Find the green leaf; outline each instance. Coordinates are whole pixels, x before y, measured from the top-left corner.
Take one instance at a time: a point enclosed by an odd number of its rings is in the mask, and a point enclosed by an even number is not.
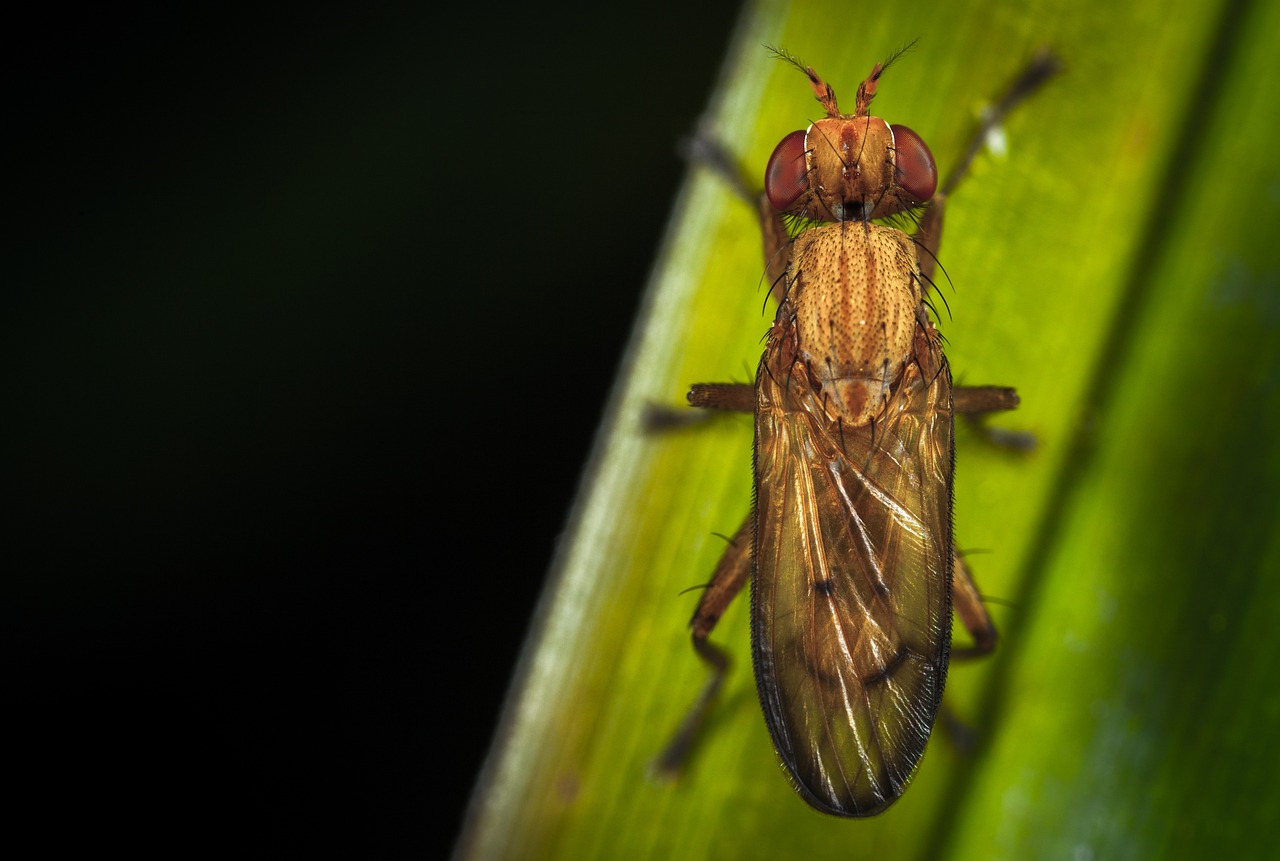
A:
[[[708,123],[755,173],[779,138],[816,116],[806,80],[759,46],[785,46],[848,96],[875,63],[918,36],[918,45],[881,79],[875,112],[920,132],[944,168],[957,160],[977,116],[1041,45],[1055,50],[1066,70],[1005,122],[1006,153],[985,153],[949,204],[941,258],[954,290],[945,293],[954,319],[941,320],[953,369],[961,382],[1016,385],[1024,405],[996,423],[1036,433],[1038,450],[1018,457],[959,433],[955,529],[1004,637],[992,660],[952,667],[946,706],[977,735],[976,747],[964,750],[940,730],[904,799],[874,820],[844,821],[812,812],[789,787],[770,745],[751,680],[745,599],[729,611],[712,637],[732,650],[736,662],[687,774],[674,786],[654,780],[646,770],[706,680],[685,627],[697,596],[683,593],[703,582],[750,506],[751,419],[731,416],[661,435],[642,430],[651,404],[679,405],[690,382],[751,379],[769,320],[755,216],[712,175],[694,169],[680,198],[617,389],[458,851],[465,858],[788,858],[1263,857],[1278,841],[1274,738],[1280,729],[1280,576],[1280,241],[1280,170],[1272,153],[1280,66],[1272,60],[1280,3],[1041,2],[1015,8],[968,0],[936,8],[922,4],[758,3],[741,22]]]

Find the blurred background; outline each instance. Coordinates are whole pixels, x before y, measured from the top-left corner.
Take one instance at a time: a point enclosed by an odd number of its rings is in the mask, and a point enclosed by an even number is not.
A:
[[[452,842],[603,407],[684,167],[675,150],[704,107],[735,22],[737,3],[656,0],[632,17],[621,11],[551,17],[540,8],[270,6],[246,11],[200,3],[161,11],[127,6],[46,17],[10,34],[13,71],[6,79],[3,361],[6,712],[16,719],[13,821],[38,826],[48,847],[86,835],[107,844],[301,850],[320,846],[444,852]]]

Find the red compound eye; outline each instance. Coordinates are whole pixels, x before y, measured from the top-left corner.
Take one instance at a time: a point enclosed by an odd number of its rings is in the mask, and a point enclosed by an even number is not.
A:
[[[767,163],[764,182],[766,194],[772,206],[781,213],[787,211],[808,192],[809,186],[805,153],[806,131],[799,130],[789,134],[778,144]]]
[[[931,152],[920,136],[908,127],[901,125],[891,125],[893,136],[896,153],[895,183],[916,203],[924,203],[932,197],[937,187],[937,169]]]

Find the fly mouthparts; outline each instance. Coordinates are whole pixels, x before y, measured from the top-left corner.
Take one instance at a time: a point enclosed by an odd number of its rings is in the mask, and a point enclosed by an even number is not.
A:
[[[838,222],[845,221],[869,221],[875,208],[872,202],[865,200],[851,200],[833,203],[831,210],[834,220]]]

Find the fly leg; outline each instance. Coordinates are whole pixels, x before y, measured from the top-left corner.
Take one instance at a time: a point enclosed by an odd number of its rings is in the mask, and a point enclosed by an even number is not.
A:
[[[998,637],[997,631],[985,606],[971,574],[958,549],[953,552],[953,604],[957,616],[973,639],[973,645],[951,650],[951,658],[960,660],[985,656],[994,651]]]
[[[717,140],[700,134],[686,145],[686,155],[691,161],[709,168],[724,180],[739,198],[755,208],[760,220],[767,277],[771,286],[770,291],[776,303],[780,303],[786,288],[786,272],[790,257],[790,238],[782,215],[773,208],[763,191],[754,191],[728,151]],[[713,384],[695,384],[688,393],[688,401],[693,407],[739,412],[755,412],[755,385],[746,383],[717,383]]]
[[[955,660],[982,656],[993,652],[997,639],[997,632],[983,603],[975,582],[959,550],[955,549],[953,553],[952,587],[954,608],[957,616],[973,639],[973,645],[952,650],[951,655]],[[982,386],[978,387],[957,387],[953,393],[953,409],[955,413],[967,416],[981,416],[995,411],[1012,410],[1018,405],[1019,399],[1014,389],[1006,387]]]
[[[953,411],[958,414],[971,415],[984,415],[988,413],[1015,409],[1021,402],[1014,388],[993,386],[958,386],[953,389]]]
[[[657,776],[670,779],[678,776],[687,762],[700,729],[721,687],[730,663],[728,653],[707,639],[726,609],[749,578],[752,566],[753,515],[749,515],[736,532],[720,560],[696,608],[690,624],[693,648],[710,670],[710,675],[702,691],[666,747],[652,764]],[[693,407],[739,412],[754,412],[756,399],[754,387],[748,384],[694,384],[687,396]]]
[[[774,301],[780,303],[785,291],[785,276],[789,260],[790,238],[781,214],[774,210],[763,191],[755,191],[727,149],[711,136],[701,133],[684,144],[684,155],[689,161],[707,168],[720,177],[738,197],[756,210],[760,221],[767,276]],[[738,412],[755,412],[754,385],[746,383],[695,384],[688,394],[689,405],[700,408]],[[656,405],[647,409],[644,424],[648,430],[664,430],[677,428],[700,420],[675,409]]]
[[[676,778],[687,763],[699,732],[721,688],[730,664],[728,652],[708,640],[721,616],[748,580],[752,571],[753,515],[749,515],[739,528],[719,562],[690,622],[692,646],[711,672],[706,684],[666,747],[652,765],[659,777]],[[767,273],[775,301],[781,301],[783,282],[789,257],[789,237],[781,215],[774,211],[763,192],[755,191],[726,149],[711,137],[701,134],[687,144],[686,155],[691,161],[706,166],[721,177],[739,197],[757,210],[761,224]],[[756,406],[755,386],[747,383],[703,383],[692,386],[687,397],[691,406],[703,409],[752,413]]]
[[[970,645],[951,649],[952,660],[962,660],[983,657],[992,653],[997,645],[998,633],[970,571],[959,549],[953,547],[952,589],[953,605],[956,615],[973,640]],[[988,413],[1015,409],[1020,402],[1016,391],[1008,387],[986,386],[956,387],[953,391],[953,412],[977,422]],[[971,752],[977,747],[978,739],[975,730],[959,718],[944,704],[941,714],[950,738],[961,751]],[[1019,432],[1004,432],[1016,437]]]
[[[1013,388],[992,386],[958,386],[953,391],[953,412],[960,416],[987,442],[1018,452],[1028,452],[1035,448],[1035,437],[1029,432],[992,427],[985,423],[985,417],[994,412],[1015,409],[1021,401]]]
[[[790,237],[782,214],[774,209],[764,192],[746,180],[746,173],[736,164],[734,159],[719,142],[707,135],[699,134],[685,148],[686,155],[691,161],[709,168],[726,182],[739,198],[755,209],[760,220],[766,273],[774,301],[779,304],[785,294],[786,282],[785,276],[790,257]]]
[[[953,604],[957,616],[972,638],[972,645],[952,649],[950,655],[952,660],[962,660],[985,657],[995,651],[998,634],[970,572],[958,549],[953,552]],[[950,740],[963,753],[972,753],[977,747],[979,739],[977,730],[955,714],[944,702],[940,715]]]
[[[919,266],[925,282],[931,286],[937,263],[936,253],[940,247],[946,200],[967,175],[973,161],[995,129],[1001,124],[1008,113],[1037,90],[1061,69],[1061,62],[1055,54],[1043,48],[1014,81],[999,102],[985,111],[960,161],[935,194],[924,213],[914,237],[921,252]]]
[[[1000,101],[987,110],[971,138],[964,155],[936,193],[924,213],[913,238],[918,248],[919,269],[923,293],[935,286],[934,275],[938,267],[937,254],[940,247],[947,199],[967,175],[974,159],[993,131],[1016,106],[1031,95],[1061,69],[1061,61],[1049,50],[1041,50],[1011,85]],[[954,412],[966,417],[983,438],[1002,446],[1019,451],[1027,451],[1035,447],[1034,437],[1027,433],[987,427],[982,419],[991,412],[1014,409],[1020,401],[1014,388],[992,386],[954,388]]]
[[[702,408],[741,412],[754,412],[756,403],[755,389],[753,385],[742,383],[721,383],[717,384],[694,384],[687,396],[691,406]]]
[[[750,576],[753,517],[749,516],[734,535],[699,602],[690,623],[693,648],[710,669],[711,674],[698,698],[681,723],[672,739],[652,765],[659,776],[669,778],[677,777],[687,762],[700,728],[721,687],[730,663],[728,653],[707,639],[726,609]]]

